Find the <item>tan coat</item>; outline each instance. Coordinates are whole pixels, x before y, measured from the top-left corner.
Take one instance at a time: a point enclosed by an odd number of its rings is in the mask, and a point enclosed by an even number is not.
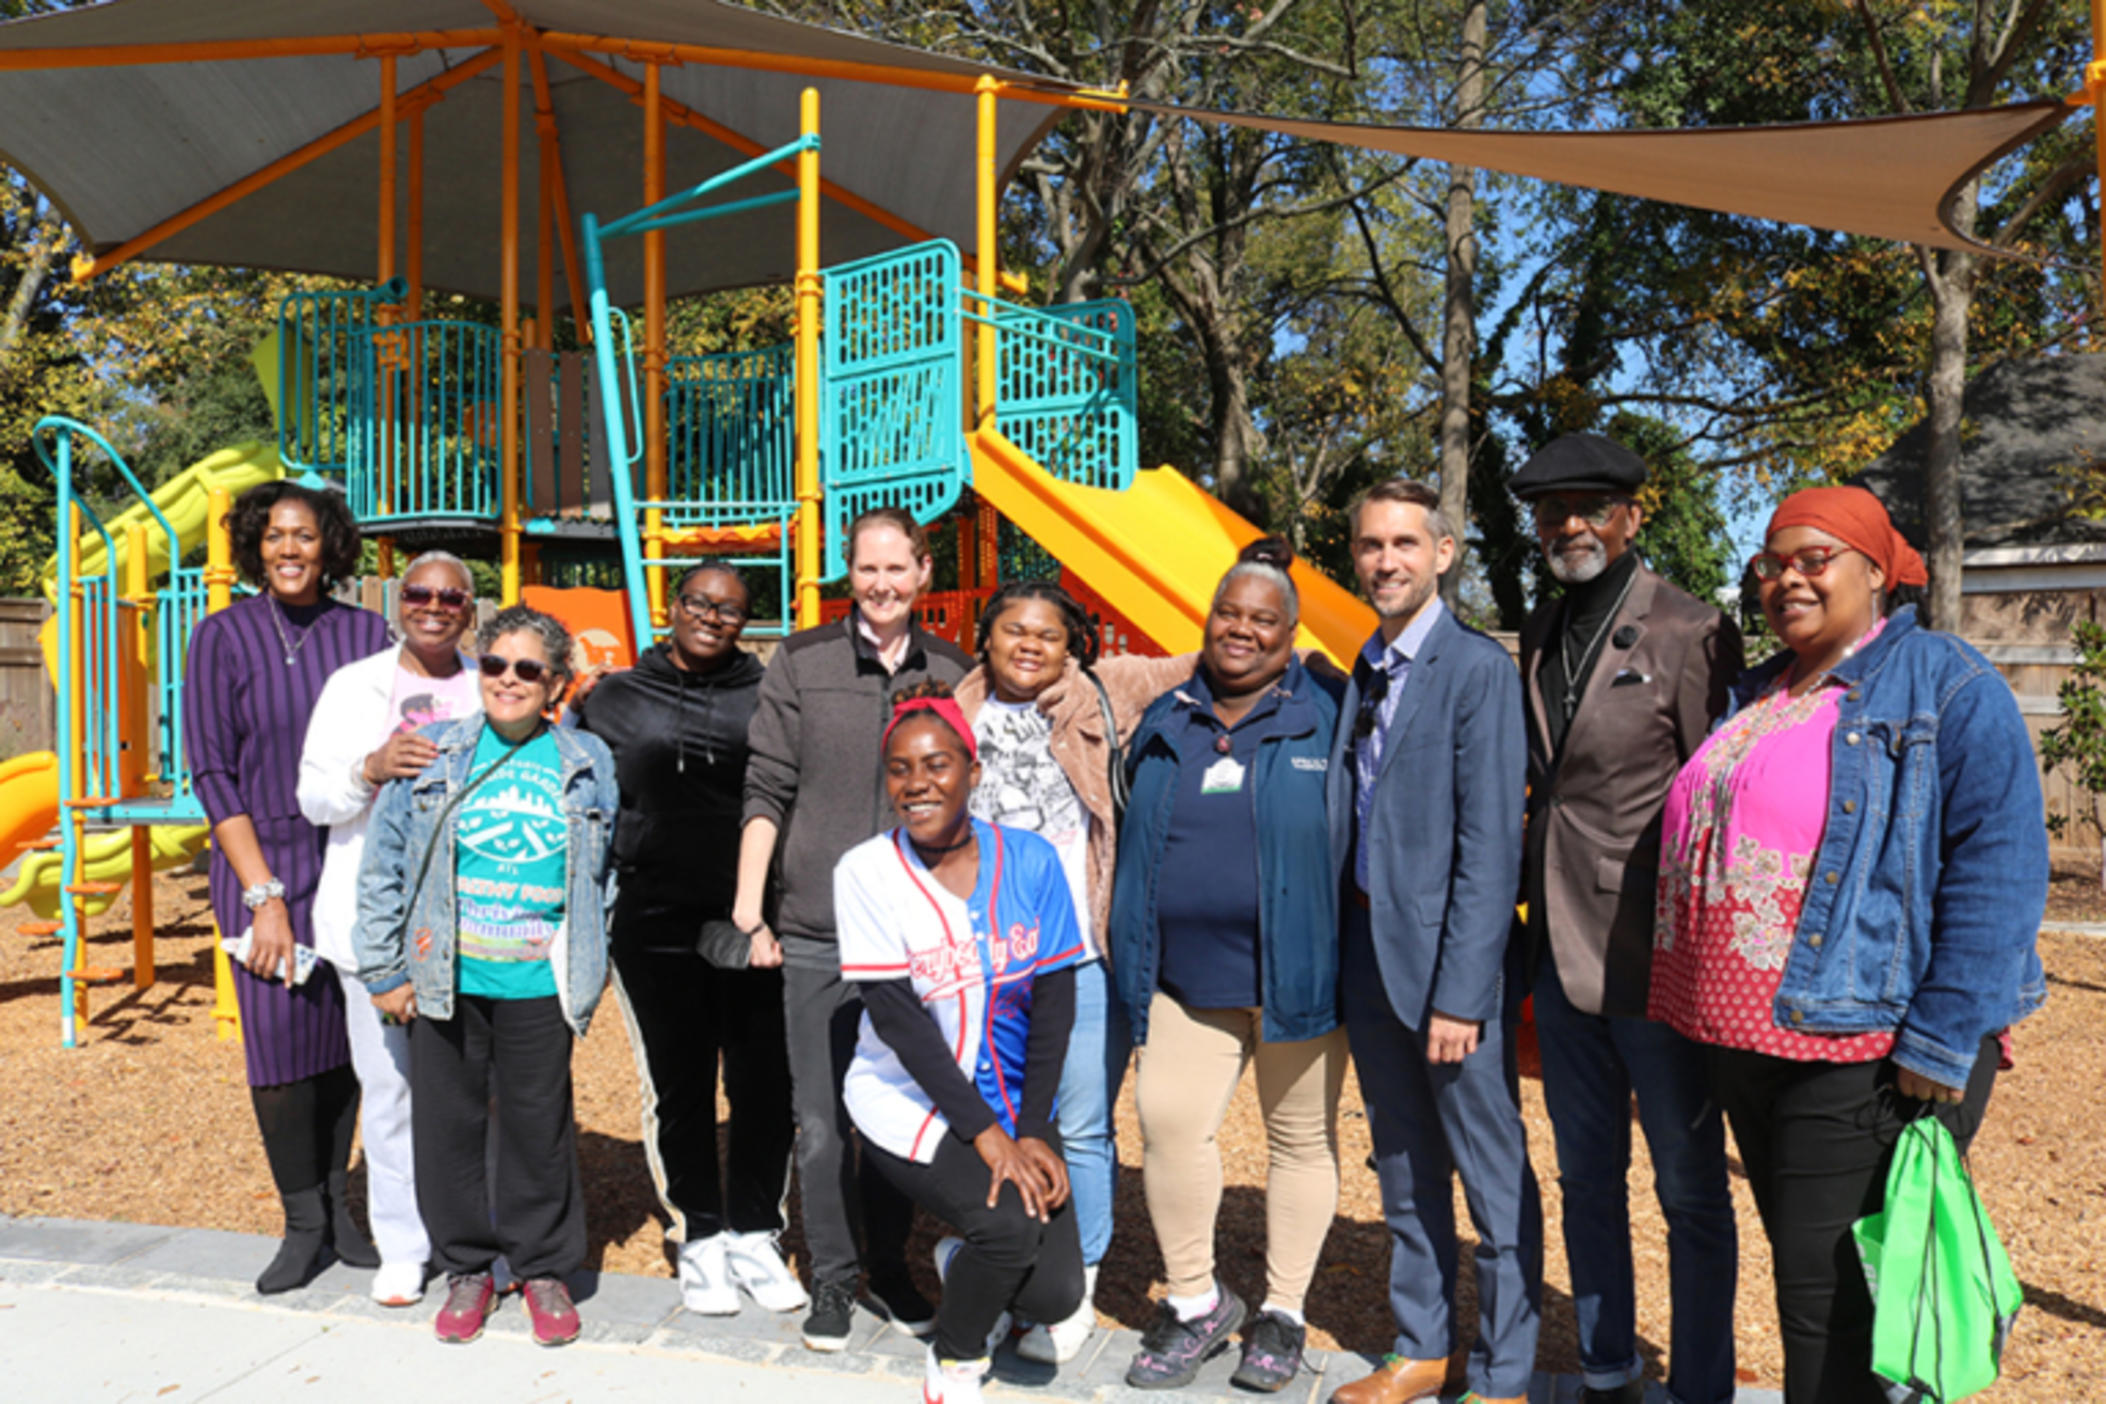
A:
[[[1641,1018],[1646,1012],[1653,938],[1661,811],[1676,774],[1705,738],[1743,664],[1740,631],[1719,610],[1696,600],[1641,564],[1591,672],[1559,754],[1550,756],[1539,671],[1542,655],[1562,625],[1562,603],[1540,605],[1523,625],[1521,658],[1529,727],[1529,824],[1547,826],[1526,845],[1529,864],[1540,863],[1546,933],[1566,993],[1576,1010]],[[1524,892],[1535,889],[1537,872],[1524,877]]]
[[[1091,910],[1089,916],[1097,949],[1109,959],[1107,936],[1109,907],[1116,852],[1116,835],[1109,778],[1109,750],[1098,692],[1071,657],[1061,677],[1048,685],[1038,700],[1051,722],[1050,747],[1090,818],[1086,871]],[[1121,742],[1130,737],[1148,703],[1191,676],[1197,660],[1194,653],[1165,659],[1123,655],[1101,659],[1094,669],[1109,697]],[[975,665],[953,689],[968,722],[974,722],[992,687],[985,663]]]

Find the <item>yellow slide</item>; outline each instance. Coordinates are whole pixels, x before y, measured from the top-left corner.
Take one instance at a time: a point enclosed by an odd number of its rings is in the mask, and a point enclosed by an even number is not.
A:
[[[982,430],[971,434],[975,491],[1083,579],[1164,649],[1174,652],[1196,649],[1217,582],[1243,546],[1261,534],[1257,528],[1183,475],[1167,467],[1137,473],[1132,488],[1119,491],[1073,486],[1057,479],[1000,433]],[[1362,600],[1299,560],[1292,570],[1302,607],[1298,646],[1321,648],[1344,668],[1375,627],[1375,614]]]
[[[23,754],[0,764],[0,868],[4,868],[26,847],[49,833],[56,823],[58,808],[58,765],[55,753],[45,751]]]
[[[59,916],[62,857],[56,850],[26,856],[12,886],[0,893],[0,908],[24,902],[40,919],[53,920]],[[120,883],[129,881],[134,871],[130,828],[87,835],[81,848],[81,881],[89,883]],[[160,871],[192,862],[210,835],[208,825],[157,825],[148,830],[152,870]],[[98,894],[84,898],[84,912],[91,917],[104,913],[116,899],[114,894]]]

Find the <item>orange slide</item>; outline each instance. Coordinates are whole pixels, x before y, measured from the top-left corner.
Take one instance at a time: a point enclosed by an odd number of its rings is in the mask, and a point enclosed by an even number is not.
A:
[[[50,833],[58,821],[58,758],[52,751],[39,751],[18,756],[0,763],[0,869],[8,865],[27,847]]]

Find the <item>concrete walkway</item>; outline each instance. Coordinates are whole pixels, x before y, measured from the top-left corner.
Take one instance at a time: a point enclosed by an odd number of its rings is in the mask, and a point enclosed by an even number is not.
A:
[[[0,1216],[0,1397],[116,1404],[120,1401],[375,1401],[578,1401],[636,1397],[824,1401],[828,1404],[904,1404],[919,1397],[922,1347],[861,1310],[849,1350],[828,1356],[803,1350],[797,1318],[748,1310],[732,1318],[705,1318],[684,1312],[672,1280],[585,1272],[571,1280],[585,1326],[579,1343],[555,1351],[535,1347],[517,1299],[506,1298],[482,1339],[466,1347],[440,1345],[429,1331],[434,1299],[410,1309],[383,1309],[365,1297],[368,1274],[335,1264],[301,1291],[265,1299],[251,1285],[276,1246],[272,1239],[217,1231]],[[991,1399],[1071,1404],[1252,1400],[1227,1384],[1234,1354],[1214,1359],[1194,1388],[1170,1395],[1129,1390],[1121,1381],[1136,1335],[1101,1331],[1082,1358],[1057,1373],[1004,1354],[986,1391]],[[1311,1404],[1368,1368],[1360,1356],[1317,1352],[1307,1376],[1277,1398]],[[1530,1404],[1572,1404],[1578,1381],[1538,1375]],[[1739,1404],[1780,1404],[1775,1392],[1742,1390]]]

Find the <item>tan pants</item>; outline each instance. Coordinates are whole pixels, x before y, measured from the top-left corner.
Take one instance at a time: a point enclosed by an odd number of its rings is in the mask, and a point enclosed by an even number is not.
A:
[[[1189,1009],[1160,991],[1151,1004],[1146,1045],[1140,1050],[1135,1103],[1143,1140],[1145,1194],[1173,1296],[1201,1296],[1210,1289],[1215,1276],[1214,1233],[1222,1192],[1222,1167],[1216,1137],[1245,1068],[1253,1063],[1269,1154],[1266,1190],[1268,1302],[1300,1310],[1336,1210],[1339,1180],[1336,1115],[1348,1054],[1343,1027],[1316,1039],[1282,1043],[1262,1042],[1260,1010]]]

